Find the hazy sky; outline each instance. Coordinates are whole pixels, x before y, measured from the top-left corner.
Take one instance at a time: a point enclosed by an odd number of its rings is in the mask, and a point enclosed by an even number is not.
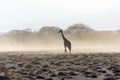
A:
[[[29,28],[37,30],[43,26],[55,26],[60,27],[65,29],[66,27],[76,23],[82,23],[87,25],[95,29],[120,29],[120,0],[0,0],[0,32],[5,32],[14,29],[24,29]]]

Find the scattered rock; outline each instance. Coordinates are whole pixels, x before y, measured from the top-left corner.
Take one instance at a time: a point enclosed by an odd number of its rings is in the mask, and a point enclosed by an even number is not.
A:
[[[0,80],[10,80],[10,79],[3,76],[0,76]]]
[[[36,79],[46,79],[42,76],[37,76]]]
[[[49,65],[44,65],[43,68],[49,68]]]
[[[55,74],[53,74],[49,77],[56,77],[58,75]]]
[[[21,64],[18,64],[18,67],[23,67],[25,65]]]
[[[65,76],[67,75],[63,72],[60,72],[56,75],[61,76]]]
[[[45,68],[41,68],[42,73],[43,72],[47,72],[49,70]]]
[[[106,77],[102,80],[115,80],[115,79],[110,77]]]
[[[32,67],[32,65],[29,64],[24,67],[27,69],[33,68]]]
[[[107,71],[103,70],[97,70],[97,72],[103,73],[107,73]]]
[[[69,72],[68,74],[72,76],[76,76],[77,74],[73,72]]]
[[[51,78],[46,78],[48,79],[44,79],[47,80],[54,80]]]
[[[113,68],[112,73],[116,74],[120,73],[120,69],[114,69]]]

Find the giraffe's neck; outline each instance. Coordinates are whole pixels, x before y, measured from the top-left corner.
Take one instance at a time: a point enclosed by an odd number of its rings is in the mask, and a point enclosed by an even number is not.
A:
[[[63,33],[64,32],[61,32],[64,42],[66,39]]]

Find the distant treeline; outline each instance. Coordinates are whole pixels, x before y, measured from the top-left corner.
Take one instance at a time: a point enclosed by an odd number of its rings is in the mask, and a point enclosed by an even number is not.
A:
[[[55,43],[59,40],[62,40],[61,35],[57,32],[61,29],[59,27],[47,26],[44,27],[43,26],[40,30],[36,31],[32,31],[31,29],[19,30],[13,30],[6,33],[0,36],[0,43],[5,42],[10,42],[10,43],[15,42],[24,43],[22,42],[27,43],[34,43],[36,42],[48,44],[46,43]],[[65,30],[64,31],[65,36],[70,40],[76,42],[80,42],[85,41],[83,42],[88,42],[88,41],[92,43],[95,42],[106,43],[110,44],[109,43],[113,44],[112,43],[116,44],[120,43],[120,30],[109,31],[105,31],[95,30],[83,24],[75,24],[71,26],[70,26]]]

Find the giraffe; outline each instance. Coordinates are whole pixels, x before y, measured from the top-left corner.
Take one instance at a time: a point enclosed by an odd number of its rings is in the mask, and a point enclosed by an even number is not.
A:
[[[57,33],[61,33],[64,43],[65,52],[67,53],[66,47],[67,48],[69,49],[69,54],[71,54],[71,42],[69,40],[68,41],[64,35],[62,30],[61,30]]]

